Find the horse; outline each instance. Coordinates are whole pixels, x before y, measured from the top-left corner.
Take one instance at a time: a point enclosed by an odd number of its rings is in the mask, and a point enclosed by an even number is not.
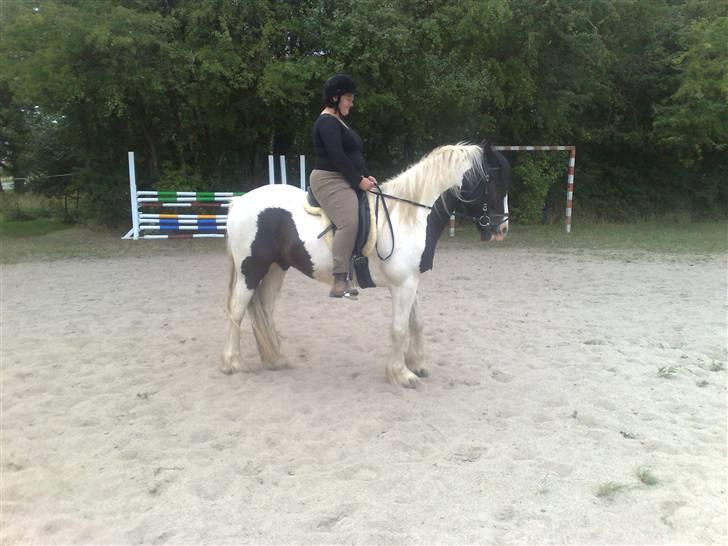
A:
[[[416,297],[421,276],[432,268],[436,245],[458,203],[476,223],[483,241],[503,240],[508,230],[508,193],[510,167],[504,156],[487,144],[459,144],[438,147],[401,173],[369,191],[370,206],[377,210],[376,219],[370,229],[376,229],[376,256],[372,253],[369,259],[371,276],[376,286],[390,288],[392,302],[391,351],[386,367],[386,375],[391,384],[415,388],[422,378],[430,375],[424,363],[423,334],[423,317]],[[305,211],[306,191],[288,185],[267,185],[253,190],[232,200],[228,213],[227,228],[227,249],[230,270],[227,303],[229,321],[220,370],[228,374],[243,368],[240,357],[240,334],[241,322],[247,309],[263,367],[269,369],[287,368],[288,362],[280,351],[280,339],[273,320],[274,307],[287,271],[291,266],[309,277],[328,285],[332,282],[332,256],[329,242],[322,235],[322,219]]]

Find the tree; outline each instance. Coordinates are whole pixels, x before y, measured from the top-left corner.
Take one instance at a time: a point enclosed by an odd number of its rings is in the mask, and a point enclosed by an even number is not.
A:
[[[701,17],[693,21],[679,32],[680,43],[684,49],[671,57],[677,72],[677,88],[670,96],[655,106],[656,114],[655,128],[658,140],[663,144],[677,149],[688,162],[699,160],[706,153],[725,151],[728,146],[728,16]]]

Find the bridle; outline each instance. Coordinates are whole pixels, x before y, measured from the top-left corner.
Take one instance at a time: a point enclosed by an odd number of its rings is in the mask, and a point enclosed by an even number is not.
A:
[[[487,194],[490,178],[490,171],[499,170],[499,167],[488,167],[484,177],[478,183],[475,190],[479,190],[478,195],[468,200],[458,196],[458,201],[465,203],[473,203],[483,199],[482,213],[479,217],[460,213],[453,210],[449,211],[443,199],[442,204],[446,215],[444,221],[452,215],[471,220],[480,228],[496,229],[501,225],[508,222],[509,214],[505,213],[501,214],[488,214],[488,206],[484,199]],[[375,203],[375,230],[378,223],[380,197],[392,240],[392,247],[385,258],[379,252],[378,244],[376,245],[377,255],[381,261],[385,261],[390,258],[393,253],[395,245],[394,233],[389,212],[385,198],[392,199],[411,205],[434,211],[443,220],[441,213],[437,207],[428,205],[404,198],[384,193],[377,182],[375,188],[367,191],[376,196]],[[499,219],[495,224],[492,219]]]

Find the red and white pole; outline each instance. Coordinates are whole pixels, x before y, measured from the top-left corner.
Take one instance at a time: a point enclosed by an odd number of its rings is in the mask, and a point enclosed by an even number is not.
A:
[[[576,151],[575,146],[570,146],[570,153],[567,182],[567,198],[565,216],[565,224],[566,234],[571,232],[573,201],[575,158]]]

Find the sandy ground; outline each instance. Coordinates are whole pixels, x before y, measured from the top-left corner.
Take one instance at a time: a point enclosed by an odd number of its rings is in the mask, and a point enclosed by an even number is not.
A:
[[[418,390],[399,389],[385,383],[384,364],[388,349],[389,296],[386,290],[366,290],[357,302],[329,300],[326,287],[293,272],[287,278],[276,316],[292,369],[225,376],[218,371],[226,321],[223,304],[227,281],[224,253],[4,265],[2,269],[2,544],[277,543],[550,543],[725,544],[727,539],[726,450],[726,258],[544,253],[449,243],[439,250],[434,269],[420,289],[431,375]],[[252,336],[246,328],[243,354],[249,362],[258,363]],[[659,482],[648,486],[636,476],[638,469],[648,469]]]

